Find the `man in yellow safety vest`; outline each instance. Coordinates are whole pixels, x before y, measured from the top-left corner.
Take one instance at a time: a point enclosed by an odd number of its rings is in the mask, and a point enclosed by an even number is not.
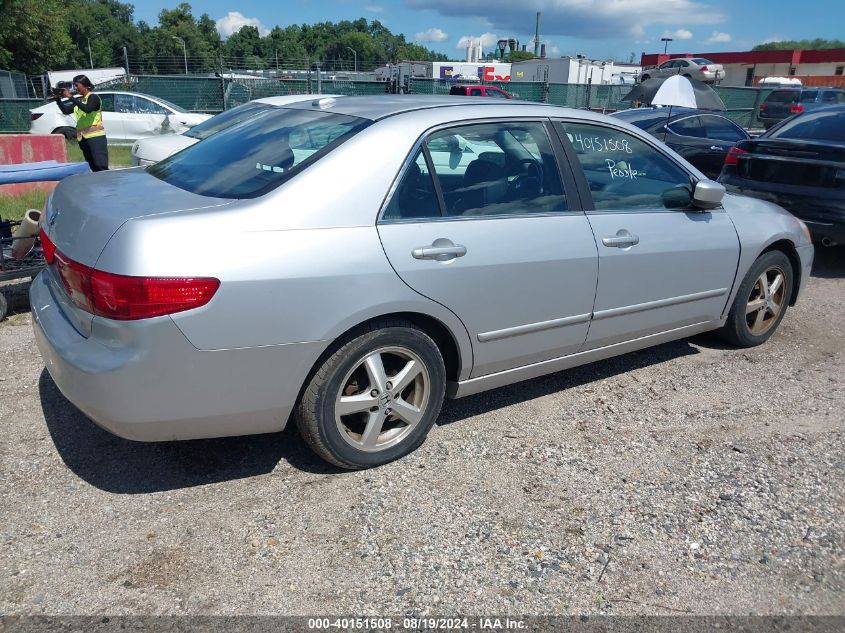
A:
[[[69,101],[57,100],[58,107],[65,114],[72,114],[76,120],[76,137],[84,156],[92,171],[108,170],[108,148],[105,130],[103,126],[101,100],[93,91],[93,85],[86,75],[78,75],[72,79],[74,86],[79,96],[74,96],[66,88],[61,95]]]

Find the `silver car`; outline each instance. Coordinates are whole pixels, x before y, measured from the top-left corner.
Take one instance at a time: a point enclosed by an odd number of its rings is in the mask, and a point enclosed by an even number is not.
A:
[[[662,78],[680,74],[680,75],[707,83],[717,83],[724,78],[724,69],[722,65],[713,62],[705,58],[676,58],[665,62],[657,67],[645,69],[642,73],[640,80],[644,81],[651,78]]]
[[[48,203],[42,238],[48,265],[30,287],[36,340],[50,374],[64,395],[102,427],[129,439],[154,441],[275,432],[293,418],[310,446],[325,459],[343,468],[365,468],[394,460],[419,446],[438,416],[444,396],[461,397],[713,329],[738,346],[756,346],[771,337],[808,276],[814,251],[803,223],[773,204],[730,194],[645,132],[611,117],[547,105],[472,98],[381,96],[318,100],[275,107],[220,132],[154,166],[71,177],[60,184]]]

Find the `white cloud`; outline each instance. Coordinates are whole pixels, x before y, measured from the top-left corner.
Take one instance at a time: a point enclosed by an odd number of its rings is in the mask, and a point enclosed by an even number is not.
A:
[[[713,5],[697,0],[535,0],[527,4],[508,0],[403,0],[408,7],[420,10],[433,10],[444,16],[483,19],[494,29],[507,33],[523,31],[534,32],[534,11],[542,11],[541,35],[562,35],[594,39],[608,39],[621,38],[642,39],[648,26],[659,25],[664,27],[689,26],[700,24],[719,24],[726,20],[725,14]]]
[[[686,29],[680,28],[672,32],[668,31],[664,31],[661,37],[667,38],[671,38],[674,40],[688,40],[693,38],[693,33]]]
[[[442,42],[448,39],[448,34],[438,28],[430,28],[423,32],[419,32],[415,34],[415,40],[419,42]]]
[[[472,43],[477,42],[480,38],[483,49],[489,49],[495,46],[499,38],[493,33],[487,32],[479,36],[471,35],[465,35],[460,38],[456,47],[456,48],[461,49],[465,48]]]
[[[549,52],[549,53],[554,56],[559,56],[561,51],[560,50],[558,46],[551,46]]]
[[[732,41],[732,36],[729,34],[724,32],[714,31],[710,37],[706,41],[706,43],[727,43]]]
[[[216,21],[216,28],[221,37],[225,39],[237,32],[244,26],[252,26],[257,28],[261,36],[265,36],[269,33],[269,29],[264,26],[258,18],[248,18],[236,11],[231,11],[225,16]]]
[[[385,10],[383,5],[375,4],[369,4],[365,6],[365,10],[369,12],[376,13],[381,13]]]

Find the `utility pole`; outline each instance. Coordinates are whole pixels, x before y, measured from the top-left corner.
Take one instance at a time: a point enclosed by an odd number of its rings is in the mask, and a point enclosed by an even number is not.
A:
[[[350,50],[353,54],[354,58],[354,71],[357,76],[357,52],[352,48],[347,46],[346,49]]]
[[[672,41],[673,41],[673,38],[664,37],[660,39],[662,40],[661,41],[665,43],[664,50],[664,54],[667,54],[668,48],[668,43]]]
[[[126,78],[127,88],[128,90],[130,79],[130,74],[128,54],[126,45],[123,47],[124,65],[125,63]]]
[[[185,74],[188,75],[188,67],[187,58],[186,45],[184,39],[180,37],[176,36],[171,36],[172,38],[180,41],[183,47],[184,61]]]
[[[99,36],[101,34],[98,32],[88,37],[87,38],[89,57],[90,68],[92,69],[94,68],[92,55],[91,44],[91,38]]]

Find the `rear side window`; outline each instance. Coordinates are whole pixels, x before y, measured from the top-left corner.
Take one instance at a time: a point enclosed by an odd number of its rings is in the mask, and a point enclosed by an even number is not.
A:
[[[384,219],[421,219],[439,217],[441,213],[426,152],[443,197],[444,215],[452,217],[489,216],[506,216],[567,211],[567,204],[550,141],[544,125],[536,122],[500,122],[450,128],[432,134],[406,170],[384,212]]]
[[[812,90],[814,91],[803,91],[801,94],[800,101],[805,103],[810,102],[815,102],[818,97],[818,91]]]
[[[745,140],[749,137],[732,122],[724,117],[712,115],[701,116],[701,121],[705,129],[707,138],[728,141],[734,143],[741,140]]]
[[[334,113],[292,109],[272,108],[219,132],[147,169],[154,176],[179,188],[202,195],[226,198],[253,198],[272,190],[371,123],[368,120]]]
[[[471,89],[470,94],[472,96],[480,96],[483,94],[482,93],[481,89],[476,88],[472,88],[474,89]]]
[[[698,65],[714,65],[714,62],[711,61],[705,58],[695,58],[691,60],[692,62]]]
[[[796,90],[775,90],[767,96],[765,100],[766,102],[781,103],[790,103],[798,101],[800,94],[800,92]]]
[[[686,172],[656,148],[623,131],[592,124],[564,123],[563,128],[574,148],[583,169],[597,210],[625,212],[636,209],[667,209],[688,208],[692,195],[691,178]]]

